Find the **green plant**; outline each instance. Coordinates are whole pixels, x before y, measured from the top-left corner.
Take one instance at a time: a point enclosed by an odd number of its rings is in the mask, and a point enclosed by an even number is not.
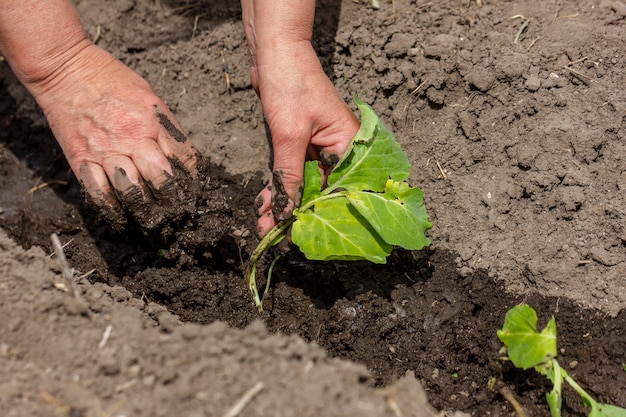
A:
[[[504,344],[510,360],[518,368],[526,369],[533,368],[552,382],[553,388],[546,396],[552,417],[561,417],[562,391],[563,382],[567,382],[580,396],[584,405],[591,408],[588,417],[626,417],[626,410],[612,405],[598,403],[586,392],[575,381],[559,364],[557,360],[557,331],[554,316],[540,333],[536,328],[537,318],[535,311],[529,305],[523,304],[514,307],[507,312],[504,323],[503,328],[497,332],[497,336]]]
[[[355,102],[361,114],[361,126],[345,153],[324,180],[317,162],[311,160],[305,164],[303,189],[301,207],[294,209],[292,218],[278,223],[259,243],[252,255],[245,275],[257,307],[262,311],[262,299],[258,293],[255,276],[258,262],[265,251],[285,239],[290,229],[292,241],[309,260],[367,260],[375,263],[384,264],[393,247],[399,246],[409,250],[418,250],[430,244],[430,240],[424,234],[431,226],[424,206],[422,190],[413,188],[405,181],[409,175],[410,163],[391,132],[367,104],[355,96]],[[269,286],[270,272],[266,284],[266,291]]]

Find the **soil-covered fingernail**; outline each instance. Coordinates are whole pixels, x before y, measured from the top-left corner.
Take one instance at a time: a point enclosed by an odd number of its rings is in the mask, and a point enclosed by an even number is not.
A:
[[[325,152],[321,151],[323,152],[320,152],[320,161],[323,166],[327,167],[331,167],[333,166],[340,160],[339,156],[333,153],[329,153]]]
[[[83,181],[81,181],[81,191],[87,205],[114,230],[120,232],[124,230],[128,223],[127,218],[114,193],[112,192],[107,196],[103,193],[96,193],[96,195],[87,191]]]
[[[173,203],[177,198],[177,185],[173,177],[166,172],[163,173],[166,179],[158,188],[154,186],[151,181],[145,181],[148,186],[152,192],[154,196],[157,201],[161,201],[165,203]]]
[[[126,209],[131,212],[145,211],[145,203],[143,194],[139,186],[134,185],[123,190],[116,190],[116,194],[118,198]]]
[[[259,194],[255,199],[255,202],[254,202],[256,210],[258,210],[263,206],[265,201],[263,196]]]
[[[269,228],[264,226],[260,224],[257,224],[257,226],[255,230],[256,236],[260,239],[262,239],[267,232],[268,232]],[[259,218],[266,218],[269,225],[271,222],[273,217],[273,213],[272,212],[268,212],[264,214]]]
[[[101,189],[94,177],[87,163],[83,163],[80,167],[80,179],[81,192],[88,207],[94,210],[96,214],[107,222],[113,230],[120,232],[127,226],[127,219],[123,209],[114,192],[110,189],[107,191]]]
[[[151,230],[159,226],[164,220],[164,214],[159,205],[143,183],[139,184],[132,183],[126,172],[123,168],[116,168],[113,180],[114,190],[117,197],[128,214],[144,229]]]

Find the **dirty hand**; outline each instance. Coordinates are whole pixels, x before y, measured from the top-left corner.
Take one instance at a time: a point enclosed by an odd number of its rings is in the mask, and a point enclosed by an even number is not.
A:
[[[273,153],[273,170],[271,183],[257,196],[259,221],[256,232],[261,238],[279,221],[289,218],[294,208],[299,206],[303,181],[304,162],[306,158],[320,160],[322,167],[331,167],[342,155],[359,128],[356,118],[324,73],[310,41],[313,22],[315,2],[310,0],[242,0],[243,21],[251,53],[252,63],[250,74],[252,84],[260,98],[267,123],[271,133]]]
[[[273,152],[273,170],[271,183],[258,195],[259,217],[257,232],[261,236],[265,235],[277,222],[290,217],[293,210],[300,202],[305,157],[321,161],[321,167],[331,167],[337,162],[356,133],[359,127],[355,117],[324,73],[309,42],[302,45],[293,45],[294,51],[285,48],[281,57],[274,55],[276,65],[262,68],[252,68],[251,77],[261,99],[264,112],[271,133]]]
[[[43,110],[54,134],[62,148],[74,173],[84,188],[88,202],[95,204],[114,226],[124,222],[124,211],[132,216],[144,228],[151,229],[160,225],[170,214],[163,208],[179,205],[183,196],[169,160],[176,161],[183,176],[196,176],[196,153],[167,107],[154,93],[146,81],[113,57],[94,45],[88,45],[76,54],[71,64],[43,85],[29,86]]]
[[[73,171],[82,184],[87,197],[114,226],[120,229],[125,224],[126,214],[131,214],[143,228],[153,229],[193,204],[188,185],[196,175],[197,154],[166,106],[154,93],[146,81],[112,56],[93,44],[88,38],[74,9],[68,0],[24,0],[19,2],[0,0],[0,52],[43,110],[54,134],[65,154]]]

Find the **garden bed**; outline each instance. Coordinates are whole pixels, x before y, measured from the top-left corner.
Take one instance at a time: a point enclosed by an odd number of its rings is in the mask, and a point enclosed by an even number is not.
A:
[[[544,395],[550,385],[540,376],[518,370],[500,359],[497,333],[509,308],[523,301],[536,308],[542,326],[554,314],[559,331],[560,362],[597,400],[626,407],[626,313],[626,190],[624,5],[620,2],[429,2],[401,0],[381,3],[379,10],[351,1],[319,1],[314,42],[326,71],[347,103],[355,93],[372,106],[394,133],[413,165],[409,182],[422,188],[433,226],[429,233],[433,246],[419,252],[395,250],[387,265],[341,262],[310,262],[293,250],[276,264],[264,314],[258,314],[243,279],[244,264],[256,244],[254,198],[267,179],[269,152],[260,104],[249,83],[247,47],[236,2],[77,1],[77,8],[91,37],[147,79],[170,107],[207,161],[202,198],[194,215],[166,240],[148,238],[134,230],[119,235],[109,229],[83,204],[79,188],[35,104],[11,74],[6,63],[0,63],[0,219],[1,235],[0,321],[0,407],[12,415],[57,413],[61,415],[222,415],[248,392],[255,395],[239,415],[408,415],[431,415],[419,385],[435,409],[496,416],[517,415],[510,398],[515,398],[529,415],[549,415]],[[63,291],[59,269],[50,258],[50,233],[59,233],[69,265],[76,270],[78,298]],[[564,400],[566,416],[585,415],[575,393],[567,391]]]

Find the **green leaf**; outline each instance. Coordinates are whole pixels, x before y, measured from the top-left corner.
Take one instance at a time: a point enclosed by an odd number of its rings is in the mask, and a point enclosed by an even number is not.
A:
[[[317,161],[309,161],[305,163],[304,174],[304,184],[303,188],[301,201],[301,205],[304,205],[315,199],[319,197],[321,193],[321,173]]]
[[[313,210],[299,211],[293,211],[297,218],[292,227],[292,240],[300,249],[309,260],[365,260],[382,264],[386,262],[386,258],[393,248],[383,240],[362,216],[354,209],[343,195],[337,195],[337,197],[317,201]]]
[[[358,192],[348,192],[346,195],[349,201],[372,226],[381,237],[390,245],[399,246],[409,250],[418,250],[432,243],[425,235],[425,231],[433,226],[429,221],[424,205],[422,191],[418,188],[411,188],[408,184],[388,180],[384,193]]]
[[[372,133],[372,140],[366,141],[353,139],[351,146],[344,156],[333,169],[327,180],[328,186],[322,194],[328,194],[336,190],[344,189],[350,191],[369,191],[380,192],[384,190],[386,181],[391,178],[396,181],[404,181],[409,175],[410,164],[406,155],[402,150],[391,133],[368,105],[355,98],[358,107],[362,115],[362,126],[367,126],[364,130],[370,132],[374,117],[377,121]]]
[[[375,131],[378,126],[379,118],[371,108],[357,96],[355,96],[354,101],[361,114],[361,121],[359,130],[352,141],[357,142],[369,142],[373,139]]]
[[[626,417],[626,409],[615,406],[608,404],[604,404],[598,403],[597,407],[593,408],[588,417]]]
[[[497,332],[498,337],[507,347],[508,356],[516,367],[526,369],[544,364],[549,360],[557,356],[556,325],[554,316],[542,331],[538,332],[536,327],[537,319],[535,311],[526,304],[522,304],[514,307],[507,312],[503,328]]]

